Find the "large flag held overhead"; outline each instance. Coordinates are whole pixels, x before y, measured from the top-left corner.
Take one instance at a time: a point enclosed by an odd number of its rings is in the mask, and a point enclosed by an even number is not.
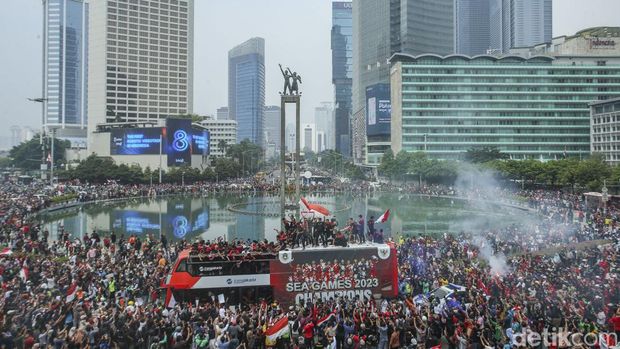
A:
[[[309,218],[320,217],[324,218],[325,217],[330,216],[330,211],[322,205],[309,203],[304,197],[300,198],[301,213],[303,217]]]
[[[375,222],[375,224],[383,223],[387,221],[390,215],[390,209],[387,209]]]
[[[76,298],[77,288],[77,283],[73,282],[70,286],[67,291],[66,301],[67,303],[71,302]]]
[[[271,326],[266,329],[265,334],[265,340],[267,346],[274,346],[276,343],[278,338],[282,337],[284,335],[289,332],[288,316],[283,316]]]

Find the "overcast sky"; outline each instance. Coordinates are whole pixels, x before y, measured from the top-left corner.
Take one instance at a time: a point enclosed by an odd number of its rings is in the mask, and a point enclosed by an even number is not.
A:
[[[302,113],[305,119],[313,117],[314,109],[321,101],[332,101],[330,36],[331,22],[331,0],[195,0],[194,112],[202,115],[215,113],[218,107],[227,105],[227,52],[236,45],[254,36],[265,37],[266,63],[266,105],[279,104],[277,91],[281,89],[281,77],[277,63],[288,65],[302,75]],[[41,53],[42,11],[41,0],[20,0],[16,1],[3,1],[0,13],[0,122],[0,148],[6,148],[10,125],[24,125],[40,127],[41,105],[27,101],[26,97],[37,97],[41,95]],[[587,27],[600,26],[620,26],[620,0],[553,0],[554,11],[553,36],[569,35]]]

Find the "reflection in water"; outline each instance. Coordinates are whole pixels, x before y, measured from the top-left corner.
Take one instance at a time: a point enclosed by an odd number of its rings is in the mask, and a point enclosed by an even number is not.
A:
[[[97,231],[104,234],[114,231],[128,236],[132,234],[142,236],[148,234],[158,239],[163,233],[169,240],[187,239],[192,240],[198,237],[211,240],[221,237],[229,240],[235,238],[255,240],[262,239],[274,240],[280,225],[279,217],[242,214],[232,212],[227,209],[229,205],[241,203],[246,212],[280,212],[276,197],[225,195],[217,195],[209,197],[170,197],[151,199],[133,200],[121,203],[92,204],[74,210],[47,214],[42,217],[53,239],[58,236],[59,227],[63,227],[77,238],[81,238],[85,232]],[[397,235],[402,232],[408,234],[429,234],[460,231],[470,221],[484,222],[486,228],[511,223],[511,211],[504,207],[497,207],[494,213],[488,210],[480,211],[464,202],[454,199],[432,198],[392,193],[380,193],[367,195],[324,195],[307,197],[310,202],[319,202],[331,210],[344,207],[350,207],[350,209],[336,213],[336,218],[342,228],[348,218],[356,219],[361,213],[367,221],[370,216],[378,217],[389,207],[392,213],[390,220],[386,223],[377,225],[376,229],[383,229],[386,236]]]

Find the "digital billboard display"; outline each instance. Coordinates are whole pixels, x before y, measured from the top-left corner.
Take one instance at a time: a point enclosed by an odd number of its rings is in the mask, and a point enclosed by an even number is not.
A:
[[[167,152],[166,150],[168,160],[167,162],[168,166],[182,166],[191,164],[192,144],[192,136],[191,119],[176,119],[170,118],[166,120],[167,146]]]
[[[367,87],[366,92],[366,127],[368,136],[385,135],[390,135],[391,131],[391,111],[390,88],[390,84],[376,84],[371,86]]]
[[[159,154],[160,150],[160,143],[162,140],[162,128],[131,128],[127,129],[112,129],[110,136],[110,155],[132,155],[155,154]]]
[[[205,156],[209,155],[209,148],[210,136],[209,131],[205,130],[192,129],[192,154]]]

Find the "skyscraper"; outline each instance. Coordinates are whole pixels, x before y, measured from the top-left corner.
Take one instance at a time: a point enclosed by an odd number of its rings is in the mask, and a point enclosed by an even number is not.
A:
[[[216,119],[219,120],[228,120],[229,118],[229,111],[227,106],[225,107],[221,107],[217,109],[216,114]]]
[[[178,0],[173,2],[166,0],[134,1],[129,4],[125,1],[111,0],[90,1],[89,65],[88,122],[89,134],[94,131],[98,123],[120,121],[149,121],[192,112],[193,74],[193,0]]]
[[[332,60],[332,82],[334,86],[335,116],[334,132],[335,142],[335,149],[346,156],[350,155],[350,126],[352,95],[352,68],[353,64],[352,59],[352,6],[351,2],[332,2],[332,23],[331,38]]]
[[[315,108],[315,113],[314,117],[315,121],[317,136],[321,135],[321,141],[317,141],[317,151],[319,152],[328,149],[334,149],[334,110],[331,102],[322,102],[320,106]]]
[[[389,65],[387,60],[393,53],[402,52],[414,55],[429,53],[444,55],[454,53],[454,0],[389,0],[379,1],[357,0],[353,2],[353,37],[355,41],[353,48],[352,118],[352,156],[355,163],[368,162],[367,150],[374,152],[373,158],[379,157],[389,146],[389,134],[368,138],[366,132],[366,88],[378,84],[389,84]]]
[[[507,53],[512,48],[528,46],[551,41],[552,37],[552,0],[491,0],[490,13],[490,33],[491,49],[497,52]]]
[[[270,144],[274,144],[276,150],[280,148],[280,144],[281,136],[280,138],[281,126],[281,108],[278,106],[265,106],[265,134],[266,136],[265,143]]]
[[[490,37],[491,33],[490,20],[490,2],[493,0],[455,0],[455,49],[456,53],[474,56],[472,55],[486,54],[490,47]]]
[[[47,100],[44,107],[43,120],[43,126],[57,129],[57,136],[86,142],[87,110],[88,34],[88,17],[89,5],[82,0],[43,0],[44,13],[43,20],[44,41],[43,45],[43,95]]]
[[[237,137],[238,142],[247,139],[256,144],[263,145],[264,139],[264,115],[265,93],[264,38],[254,37],[231,49],[228,54],[228,98],[229,118],[237,121],[238,128]]]

